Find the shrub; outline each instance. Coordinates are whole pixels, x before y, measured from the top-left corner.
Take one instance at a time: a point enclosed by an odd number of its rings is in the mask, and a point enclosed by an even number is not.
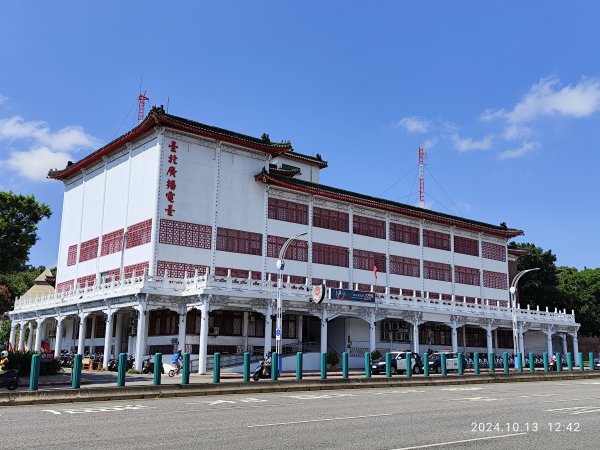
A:
[[[331,350],[331,351],[327,353],[326,358],[326,362],[331,366],[335,366],[337,365],[339,361],[339,357],[336,351]]]
[[[371,360],[374,361],[380,359],[382,357],[381,353],[377,350],[375,350],[371,352]]]
[[[129,374],[141,374],[144,372],[131,368],[133,369],[128,369],[127,372]]]
[[[19,376],[29,376],[30,374],[32,357],[35,353],[31,351],[22,352],[18,351],[9,352],[9,363],[7,369],[15,369],[19,370]],[[62,368],[59,360],[55,359],[43,360],[40,364],[40,376],[54,375],[62,371]]]

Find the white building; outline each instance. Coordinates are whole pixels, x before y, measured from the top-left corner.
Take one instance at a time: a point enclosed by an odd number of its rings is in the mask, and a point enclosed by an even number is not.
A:
[[[199,372],[205,372],[207,357],[216,351],[234,354],[249,351],[262,354],[275,346],[275,336],[276,258],[286,239],[304,232],[308,234],[293,241],[286,254],[285,281],[282,290],[284,315],[281,333],[284,354],[304,350],[350,352],[352,365],[360,366],[364,351],[393,349],[474,351],[487,352],[512,351],[512,317],[509,305],[507,241],[523,232],[320,185],[319,172],[328,165],[324,160],[295,152],[289,143],[274,143],[180,118],[155,107],[139,126],[81,160],[48,175],[65,184],[56,286],[54,295],[16,300],[12,313],[11,343],[15,345],[16,328],[29,326],[35,336],[34,350],[40,349],[42,339],[49,341],[55,350],[104,352],[104,362],[122,350],[135,355],[138,369],[145,354],[170,353],[179,348],[199,355]],[[578,327],[573,313],[522,308],[517,313],[519,338],[526,352],[552,351],[552,335],[558,335],[572,334],[576,349]],[[312,286],[323,283],[329,287],[374,292],[374,301],[338,299],[340,291],[319,304],[311,301]]]

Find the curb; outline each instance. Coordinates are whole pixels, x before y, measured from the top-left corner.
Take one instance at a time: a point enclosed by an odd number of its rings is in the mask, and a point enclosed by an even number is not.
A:
[[[217,395],[252,393],[287,392],[321,390],[397,387],[414,387],[418,386],[478,384],[522,382],[532,382],[600,378],[600,371],[596,372],[586,372],[530,374],[509,374],[448,376],[444,377],[436,376],[413,378],[364,378],[297,381],[293,380],[274,382],[267,381],[246,383],[242,382],[231,382],[223,384],[211,384],[207,383],[183,385],[177,384],[116,387],[92,387],[75,390],[71,389],[59,389],[0,393],[0,406],[12,406],[57,403],[63,403],[141,399],[153,399],[173,397]]]

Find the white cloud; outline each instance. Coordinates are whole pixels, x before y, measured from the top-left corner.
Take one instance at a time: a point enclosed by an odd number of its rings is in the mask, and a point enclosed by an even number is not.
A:
[[[498,157],[502,160],[507,159],[512,159],[521,157],[538,149],[542,145],[538,142],[525,142],[519,147],[503,151],[503,152],[499,153]]]
[[[480,140],[475,140],[471,138],[462,138],[456,133],[450,136],[455,149],[462,153],[471,151],[480,150],[488,150],[492,147],[493,141],[493,135],[488,135]]]
[[[415,116],[408,116],[403,118],[394,125],[395,128],[404,128],[407,132],[412,133],[426,133],[430,127],[430,123],[426,120],[422,118]]]
[[[423,144],[423,147],[427,150],[429,150],[434,147],[437,143],[438,142],[438,138],[436,137],[426,140]]]
[[[0,94],[0,105],[4,104],[8,101],[8,97],[4,96],[5,95]]]
[[[503,118],[510,123],[518,123],[530,121],[543,116],[559,116],[580,118],[588,116],[600,110],[600,80],[594,79],[584,79],[577,84],[561,87],[558,79],[554,77],[549,77],[542,79],[531,87],[529,91],[520,102],[516,104],[512,111],[499,110],[495,111],[487,109],[481,116],[482,120],[491,120],[497,118]]]
[[[16,148],[10,152],[9,158],[5,160],[0,160],[0,169],[13,171],[28,179],[38,181],[44,180],[49,170],[56,168],[64,168],[68,160],[73,160],[72,153],[82,149],[89,149],[98,145],[97,139],[86,133],[81,126],[68,126],[53,132],[45,121],[25,121],[20,115],[4,119],[0,119],[0,141],[6,141]]]
[[[502,136],[507,141],[512,141],[522,139],[528,137],[532,134],[532,129],[528,127],[522,125],[516,124],[508,124],[505,129]]]

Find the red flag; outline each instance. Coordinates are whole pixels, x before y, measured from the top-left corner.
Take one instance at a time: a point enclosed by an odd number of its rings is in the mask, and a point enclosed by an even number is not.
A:
[[[373,271],[375,279],[376,281],[377,279],[377,266],[375,265],[374,264]]]

